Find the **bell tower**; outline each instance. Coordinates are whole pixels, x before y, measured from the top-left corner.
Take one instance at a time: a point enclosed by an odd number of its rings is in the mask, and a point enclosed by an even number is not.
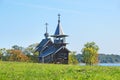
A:
[[[69,35],[65,35],[63,32],[62,27],[60,21],[60,14],[58,14],[58,24],[55,32],[54,35],[50,36],[53,37],[54,41],[54,44],[57,46],[66,46],[67,42],[66,44],[66,37]]]

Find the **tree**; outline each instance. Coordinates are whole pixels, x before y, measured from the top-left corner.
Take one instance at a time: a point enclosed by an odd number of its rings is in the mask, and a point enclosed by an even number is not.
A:
[[[9,50],[10,56],[9,60],[12,61],[18,61],[22,62],[29,61],[29,58],[25,55],[19,50]]]
[[[87,42],[84,46],[84,48],[82,50],[83,60],[87,65],[91,65],[99,63],[98,62],[98,53],[99,47],[94,43],[96,42]]]
[[[35,49],[38,44],[39,43],[34,43],[36,44],[32,44],[27,47],[23,53],[24,53],[30,58],[31,62],[38,62],[38,57],[39,53],[34,51],[36,50]]]
[[[6,50],[7,49],[4,48],[0,49],[0,60],[3,60],[3,56],[6,54]]]
[[[2,49],[0,49],[0,61],[2,58]]]
[[[78,64],[78,61],[75,54],[77,52],[70,52],[69,55],[69,64]]]

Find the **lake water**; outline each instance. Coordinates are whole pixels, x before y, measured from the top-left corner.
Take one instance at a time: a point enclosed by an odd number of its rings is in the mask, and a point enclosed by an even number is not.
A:
[[[104,66],[120,66],[120,63],[101,63],[97,65]]]
[[[100,63],[97,65],[102,66],[120,66],[120,63]],[[84,63],[80,63],[80,65],[84,66],[85,64]]]

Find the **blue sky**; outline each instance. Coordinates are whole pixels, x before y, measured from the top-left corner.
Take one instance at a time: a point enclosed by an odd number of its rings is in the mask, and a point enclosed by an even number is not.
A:
[[[46,21],[49,25],[48,26],[48,31],[50,35],[54,34],[57,24],[58,17],[57,16],[59,12],[61,15],[61,23],[65,34],[69,35],[68,39],[67,37],[67,42],[69,43],[68,48],[73,51],[77,51],[77,53],[81,53],[81,50],[86,42],[89,42],[94,41],[100,48],[99,53],[114,54],[120,54],[120,1],[118,0],[0,0],[0,48],[12,48],[10,47],[16,44],[24,47],[26,47],[31,44],[40,42],[44,37],[45,29],[45,25]]]

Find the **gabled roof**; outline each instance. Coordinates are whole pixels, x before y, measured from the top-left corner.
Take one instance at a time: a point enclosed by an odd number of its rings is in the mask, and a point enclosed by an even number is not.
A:
[[[61,50],[64,49],[68,51],[69,52],[70,52],[67,48],[63,46],[58,48],[54,48],[56,47],[54,45],[50,47],[43,52],[41,53],[39,57],[43,57],[47,56],[51,54],[55,54]]]
[[[35,51],[42,51],[43,48],[44,50],[44,48],[50,40],[52,43],[51,39],[43,39],[40,43],[40,45],[39,43],[37,47],[36,47]]]
[[[55,52],[56,50],[54,46],[50,46],[52,47],[49,47],[44,51],[41,53],[39,57],[44,57]]]
[[[63,46],[59,48],[53,53],[56,54],[58,52],[63,49],[68,50],[66,51],[71,52],[64,46]]]

